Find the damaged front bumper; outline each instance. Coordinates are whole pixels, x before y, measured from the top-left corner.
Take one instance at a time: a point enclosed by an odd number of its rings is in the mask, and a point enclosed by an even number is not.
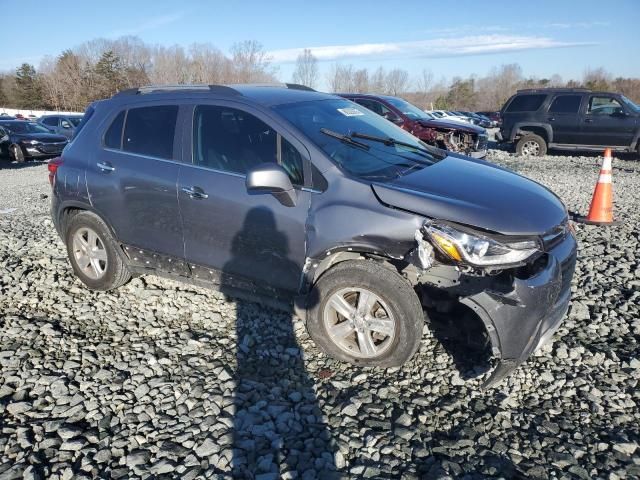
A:
[[[490,338],[494,353],[499,356],[499,362],[489,377],[483,384],[484,389],[496,384],[510,374],[538,348],[548,341],[559,327],[567,312],[570,299],[570,286],[576,261],[577,245],[573,235],[568,233],[563,241],[546,254],[546,266],[529,278],[518,278],[514,276],[512,290],[507,292],[495,291],[489,289],[460,298],[460,302],[471,308],[483,322]]]
[[[430,296],[444,294],[451,300],[456,300],[471,309],[483,323],[491,343],[494,356],[498,357],[499,362],[489,377],[483,384],[483,389],[495,385],[512,372],[539,347],[548,341],[559,327],[567,312],[570,300],[571,284],[577,256],[577,244],[571,229],[565,229],[563,233],[556,235],[543,254],[527,265],[483,275],[451,265],[434,262],[433,248],[417,231],[416,238],[418,245],[408,260],[422,271],[415,281],[426,289],[423,303],[430,306]]]

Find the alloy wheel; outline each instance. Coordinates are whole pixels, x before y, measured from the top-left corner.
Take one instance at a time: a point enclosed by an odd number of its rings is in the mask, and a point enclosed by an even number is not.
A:
[[[376,294],[365,288],[344,288],[331,295],[324,308],[323,319],[325,328],[331,341],[342,350],[355,357],[371,359],[382,355],[392,346],[396,333],[397,325],[394,317],[386,303]]]
[[[75,232],[73,236],[73,253],[76,264],[83,274],[93,280],[98,280],[105,274],[108,264],[107,252],[103,242],[96,232],[92,229],[87,227],[82,227]]]

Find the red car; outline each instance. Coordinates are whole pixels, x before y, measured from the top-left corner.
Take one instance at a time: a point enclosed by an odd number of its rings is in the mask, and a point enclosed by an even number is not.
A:
[[[391,121],[428,144],[451,151],[464,154],[476,158],[484,158],[487,153],[488,136],[485,129],[473,125],[443,120],[435,119],[418,107],[400,98],[386,95],[356,94],[347,93],[338,95],[355,102],[367,108]]]

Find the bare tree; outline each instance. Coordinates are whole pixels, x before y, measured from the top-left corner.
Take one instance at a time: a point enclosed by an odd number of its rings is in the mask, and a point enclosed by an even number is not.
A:
[[[386,70],[382,67],[378,67],[371,76],[369,83],[370,91],[373,93],[385,93],[386,89]]]
[[[385,87],[386,93],[396,96],[400,95],[408,90],[409,84],[409,75],[406,70],[398,69],[394,69],[389,71],[385,79]]]
[[[612,80],[611,76],[604,68],[600,67],[601,68],[592,69],[590,68],[586,69],[583,75],[583,85],[587,88],[594,90],[607,90]]]
[[[350,92],[354,90],[354,81],[353,83],[354,72],[353,65],[347,65],[333,64],[327,76],[327,82],[329,85],[329,89],[333,92]]]
[[[367,93],[370,91],[369,82],[369,74],[367,69],[360,69],[354,71],[352,77],[352,91],[355,93]]]
[[[297,57],[296,64],[296,68],[293,74],[293,82],[305,85],[311,88],[315,88],[318,78],[318,70],[317,59],[312,53],[310,49],[306,49]]]
[[[265,51],[260,43],[254,40],[249,40],[236,43],[231,47],[232,63],[234,71],[233,79],[234,83],[269,82],[275,81],[275,71],[270,65],[270,58]]]

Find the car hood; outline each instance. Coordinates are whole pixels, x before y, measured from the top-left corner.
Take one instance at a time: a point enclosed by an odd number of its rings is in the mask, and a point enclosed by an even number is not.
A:
[[[383,204],[398,208],[431,218],[451,221],[507,235],[537,235],[545,233],[563,222],[567,215],[564,205],[556,195],[541,185],[517,174],[486,162],[464,157],[450,156],[417,172],[383,183],[371,184],[375,194]]]
[[[445,128],[449,129],[465,131],[465,132],[477,134],[484,134],[484,129],[471,124],[460,121],[452,121],[440,119],[422,119],[417,121],[421,125],[427,127]]]
[[[45,143],[55,143],[64,142],[68,141],[68,138],[62,135],[57,134],[41,133],[31,133],[19,134],[15,133],[11,135],[17,140],[36,140]]]

